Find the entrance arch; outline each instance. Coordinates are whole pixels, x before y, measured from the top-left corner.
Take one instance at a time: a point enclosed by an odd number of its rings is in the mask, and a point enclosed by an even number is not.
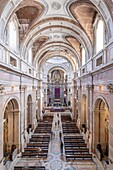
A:
[[[31,126],[29,127],[31,127],[32,123],[32,96],[30,94],[27,99],[27,127]]]
[[[13,151],[15,148],[19,149],[19,107],[18,103],[16,99],[11,99],[7,104],[5,108],[3,122],[3,152],[4,156],[6,155],[10,155]]]
[[[94,149],[96,149],[98,144],[101,145],[102,151],[104,153],[108,152],[109,136],[108,121],[108,106],[106,102],[103,98],[98,98],[95,103],[94,108],[94,129],[93,127],[94,131]]]

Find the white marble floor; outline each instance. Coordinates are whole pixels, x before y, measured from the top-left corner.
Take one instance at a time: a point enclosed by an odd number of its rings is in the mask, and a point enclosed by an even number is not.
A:
[[[65,156],[65,152],[63,148],[63,154],[61,154],[60,147],[60,139],[59,134],[60,130],[62,133],[61,118],[60,114],[59,112],[59,117],[57,113],[54,114],[54,115],[52,127],[52,132],[53,132],[51,141],[50,142],[48,152],[48,156],[47,160],[40,160],[32,158],[17,158],[15,164],[17,166],[37,166],[45,166],[46,168],[46,170],[101,170],[101,169],[97,163],[97,162],[96,159],[94,160],[96,163],[95,163],[92,161],[81,161],[66,162]],[[12,170],[13,170],[14,165],[9,169]],[[59,120],[59,124],[58,126],[58,122]],[[63,142],[63,137],[62,140]]]

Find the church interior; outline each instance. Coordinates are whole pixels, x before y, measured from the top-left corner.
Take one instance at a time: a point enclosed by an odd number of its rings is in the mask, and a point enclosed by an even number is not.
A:
[[[113,0],[0,0],[0,109],[0,170],[113,170]]]

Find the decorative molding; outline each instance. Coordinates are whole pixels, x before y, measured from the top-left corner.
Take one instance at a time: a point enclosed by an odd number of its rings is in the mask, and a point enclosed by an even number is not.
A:
[[[36,89],[38,87],[34,85],[33,84],[32,89]]]
[[[26,85],[20,85],[20,90],[24,90],[28,87]]]
[[[113,83],[109,83],[107,86],[107,90],[108,89],[110,93],[113,93]]]
[[[86,85],[86,89],[88,90],[89,89],[90,90],[94,88],[94,85]]]
[[[0,84],[0,93],[3,93],[3,90],[5,90],[5,85],[4,84]]]
[[[51,6],[53,8],[51,9],[58,10],[61,8],[61,4],[59,2],[55,1],[54,1]]]

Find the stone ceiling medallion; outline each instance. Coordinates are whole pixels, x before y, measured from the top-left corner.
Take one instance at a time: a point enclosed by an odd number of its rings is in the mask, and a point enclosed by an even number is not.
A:
[[[54,10],[59,10],[61,8],[61,4],[60,3],[56,1],[57,2],[53,2],[51,6]]]
[[[61,37],[58,35],[54,35],[54,38],[58,38],[57,39]]]

